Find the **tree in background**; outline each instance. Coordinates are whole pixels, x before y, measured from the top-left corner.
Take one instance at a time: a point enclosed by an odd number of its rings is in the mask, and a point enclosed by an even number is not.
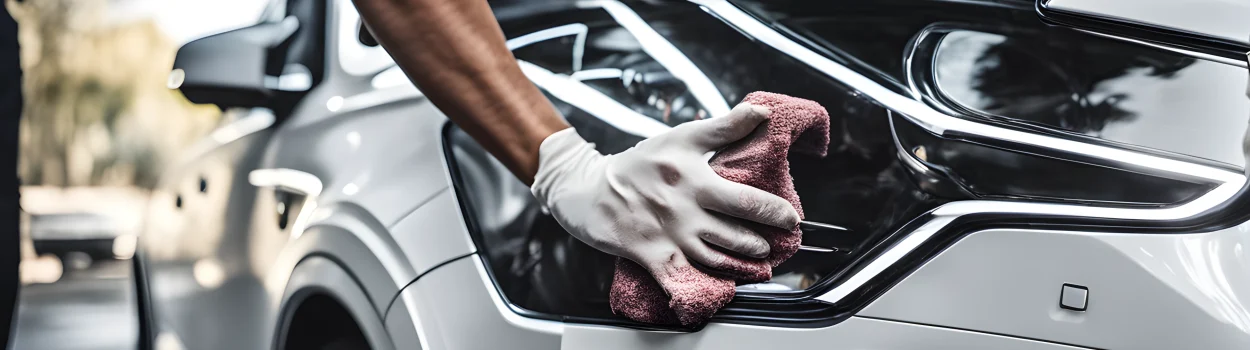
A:
[[[26,104],[23,117],[20,171],[25,185],[68,186],[102,186],[135,185],[151,189],[166,165],[177,158],[179,152],[211,130],[221,120],[217,107],[191,104],[177,92],[166,88],[165,83],[177,49],[152,20],[133,20],[115,23],[109,20],[106,0],[40,0],[17,3],[5,0],[19,24]]]

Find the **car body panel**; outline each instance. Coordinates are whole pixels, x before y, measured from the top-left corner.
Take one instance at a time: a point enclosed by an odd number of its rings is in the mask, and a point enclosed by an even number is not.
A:
[[[391,332],[411,331],[416,333],[421,343],[421,349],[492,349],[507,348],[554,349],[560,346],[563,323],[526,318],[516,314],[501,301],[492,283],[487,279],[479,257],[469,256],[453,261],[430,272],[402,291],[390,314],[407,312],[413,322],[408,325],[398,322],[401,326],[409,326],[414,328],[390,329]]]
[[[140,246],[154,321],[152,335],[159,339],[196,348],[246,348],[267,340],[257,331],[266,328],[265,301],[256,297],[265,295],[261,279],[253,274],[248,257],[251,219],[256,191],[247,181],[248,172],[254,168],[269,137],[274,116],[253,111],[213,133],[224,137],[208,137],[191,154],[185,164],[165,173],[160,184],[152,193]],[[202,193],[198,185],[203,180],[208,184]],[[267,122],[248,127],[257,118]],[[234,337],[219,337],[214,334],[234,334]],[[198,330],[216,328],[216,333]]]
[[[391,338],[391,342],[395,345],[397,349],[424,349],[413,319],[407,310],[406,302],[398,296],[386,314],[385,325]],[[397,312],[388,312],[391,310],[400,310]]]
[[[508,320],[518,316],[500,302],[492,283],[475,278],[485,272],[477,255],[453,261],[432,271],[404,290],[388,314],[388,330],[393,334],[409,331],[419,337],[420,349],[490,349],[505,348],[552,349],[753,349],[787,346],[840,349],[1085,349],[1080,347],[965,330],[859,317],[854,317],[830,327],[797,329],[714,323],[695,333],[643,331],[629,328],[568,324],[532,319]]]
[[[600,349],[760,349],[787,347],[838,350],[878,349],[882,350],[907,349],[1029,349],[1038,350],[1083,349],[1087,348],[996,335],[978,332],[859,317],[853,317],[834,326],[817,329],[790,329],[724,324],[712,324],[697,333],[642,332],[602,326],[568,326],[560,349],[567,350]]]
[[[970,234],[921,267],[858,314],[864,316],[969,329],[1111,349],[1230,349],[1242,347],[1250,341],[1250,258],[1244,250],[1250,243],[1250,223],[1212,232],[1187,234],[1144,234],[995,229]],[[1066,283],[1088,287],[1088,308],[1082,312],[1059,308],[1061,286]]]
[[[426,273],[439,264],[475,252],[475,247],[470,237],[455,233],[468,231],[463,220],[448,220],[460,216],[458,205],[450,189],[436,195],[398,223],[390,230],[410,265],[418,275]]]
[[[388,268],[380,257],[390,248],[367,242],[368,237],[386,231],[376,231],[346,215],[341,215],[331,221],[318,223],[307,230],[299,237],[290,241],[274,259],[254,266],[266,269],[259,272],[268,277],[265,281],[271,307],[282,301],[278,296],[286,292],[290,272],[310,256],[318,256],[331,259],[352,273],[364,291],[376,314],[381,315],[389,302],[406,281],[397,279],[387,271],[398,270],[393,267]]]
[[[316,284],[298,273],[302,269],[341,269],[332,280],[348,289],[336,294],[363,321],[376,347],[447,349],[537,348],[758,348],[792,344],[851,349],[978,348],[1067,349],[1081,346],[1145,348],[1183,345],[1124,336],[1148,329],[1157,335],[1198,325],[1216,335],[1206,340],[1213,348],[1246,342],[1244,328],[1250,323],[1240,302],[1247,291],[1241,247],[1246,235],[1231,231],[1177,235],[1104,234],[1083,232],[991,230],[969,235],[900,282],[856,316],[844,315],[830,327],[794,328],[714,322],[696,333],[662,332],[580,323],[555,315],[546,320],[507,302],[470,231],[474,226],[501,227],[527,209],[512,199],[529,199],[527,188],[499,166],[477,181],[498,181],[495,193],[480,194],[496,212],[474,218],[466,217],[445,149],[447,118],[415,89],[379,48],[361,47],[357,41],[358,18],[349,0],[331,0],[325,78],[287,115],[261,123],[226,126],[166,177],[154,196],[142,253],[151,291],[158,339],[176,339],[188,349],[258,349],[271,347],[290,297]],[[551,23],[609,20],[650,42],[646,53],[668,55],[663,68],[682,67],[685,79],[721,81],[721,74],[692,74],[725,52],[706,49],[698,35],[673,39],[673,27],[659,24],[664,13],[711,17],[696,5],[605,2],[548,5],[531,13],[524,7],[497,8],[510,21],[525,21],[529,15],[551,21],[506,27],[528,30],[507,33],[511,38],[552,27]],[[870,63],[895,61],[906,52],[904,45],[891,46],[876,37],[905,40],[929,23],[884,27],[909,15],[897,17],[855,16],[884,25],[879,34],[837,30],[832,42]],[[1228,70],[1199,63],[1186,66],[1180,78],[1156,78],[1136,87],[1133,109],[1155,109],[1173,90],[1190,87],[1188,97],[1232,86],[1221,76],[1214,85],[1195,82]],[[1139,142],[1147,147],[1214,159],[1224,171],[1244,164],[1225,148],[1232,140],[1223,133],[1220,138],[1190,144]],[[1220,93],[1222,104],[1194,122],[1194,130],[1243,130],[1250,105]],[[1166,114],[1148,114],[1150,123],[1125,121],[1102,130],[1111,142],[1157,141],[1168,134]],[[556,99],[579,95],[570,87],[571,77],[525,62],[526,73]],[[1091,288],[1091,307],[1082,314],[1057,309],[1057,300],[1061,283],[1079,283]],[[850,90],[829,110],[849,115],[881,106]],[[890,129],[839,137],[851,154],[861,145],[886,145]],[[921,13],[959,13],[978,2],[904,2]],[[996,26],[1032,12],[989,1],[997,17],[982,17]],[[1170,309],[1151,308],[1151,302],[1169,303],[1182,318],[1143,324]],[[1168,277],[1158,266],[1190,267],[1189,277]],[[674,12],[632,13],[632,7],[673,6]],[[865,160],[894,161],[898,153],[866,155]],[[889,118],[893,114],[864,112],[853,118]],[[1089,135],[1065,135],[1074,141],[1099,142]],[[199,193],[199,179],[208,180],[208,191]],[[909,11],[909,6],[866,12]],[[680,57],[683,50],[700,52],[702,56]],[[564,102],[562,112],[584,107]],[[850,183],[846,187],[891,186]],[[385,335],[377,334],[377,324],[385,324]],[[1184,340],[1206,334],[1180,334]],[[797,77],[775,76],[769,78],[790,81]],[[737,90],[759,87],[744,82]]]
[[[447,119],[409,87],[373,87],[374,73],[344,71],[334,55],[328,55],[325,83],[313,88],[289,116],[266,115],[268,123],[259,126],[246,117],[219,129],[162,179],[166,182],[154,193],[141,248],[151,290],[155,342],[178,343],[190,349],[257,349],[270,347],[277,331],[280,307],[290,291],[291,273],[310,255],[331,259],[356,279],[379,320],[402,287],[441,259],[442,253],[466,254],[473,251],[467,244],[451,247],[414,242],[411,235],[424,232],[429,214],[442,217],[443,213],[413,210],[447,192],[448,183],[442,159],[439,132]],[[403,99],[378,100],[367,93],[399,91]],[[348,1],[346,6],[332,6],[327,23],[335,23],[341,10],[354,10]],[[401,249],[392,235],[392,227],[411,244]],[[199,193],[197,188],[202,173],[209,184],[207,193]],[[290,223],[283,223],[278,207],[291,210]],[[333,52],[339,37],[328,34],[328,52]],[[429,221],[433,224],[464,225],[460,220]],[[343,102],[334,109],[326,102],[334,100]],[[305,193],[310,188],[322,188],[316,193]],[[283,201],[293,197],[298,206]],[[403,219],[411,215],[415,218],[401,225]],[[455,209],[446,205],[432,208]]]
[[[283,317],[290,317],[295,310],[289,307],[297,306],[314,291],[331,294],[350,314],[355,320],[372,349],[382,350],[405,349],[395,347],[388,336],[381,314],[373,312],[370,299],[361,288],[357,278],[350,274],[334,261],[320,256],[313,256],[301,262],[297,268],[291,272],[288,287],[282,298],[287,304],[283,306]],[[280,344],[274,344],[274,348],[285,348]]]

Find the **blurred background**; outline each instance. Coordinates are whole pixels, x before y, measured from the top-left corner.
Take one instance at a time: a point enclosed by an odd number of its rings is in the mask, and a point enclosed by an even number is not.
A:
[[[206,35],[255,23],[266,2],[262,0],[2,0],[19,24],[25,105],[21,125],[21,161],[23,223],[21,275],[23,286],[19,301],[15,349],[134,349],[137,333],[131,265],[142,212],[161,172],[187,148],[216,127],[232,118],[214,106],[192,104],[165,83],[177,49],[181,44]]]

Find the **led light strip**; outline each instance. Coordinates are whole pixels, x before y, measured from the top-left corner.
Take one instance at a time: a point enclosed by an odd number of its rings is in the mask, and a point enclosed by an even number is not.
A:
[[[588,28],[585,24],[579,23],[573,23],[543,30],[527,34],[507,41],[506,44],[509,50],[512,51],[535,43],[552,39],[564,36],[575,36],[575,40],[572,53],[572,70],[576,72],[581,70],[586,38],[588,32]]]
[[[730,107],[713,82],[684,54],[657,32],[635,12],[624,4],[617,1],[589,1],[579,3],[579,7],[587,8],[600,7],[609,13],[618,24],[632,35],[640,44],[643,50],[672,74],[684,82],[693,96],[713,117],[728,114]]]
[[[1115,148],[1017,131],[963,119],[942,113],[910,97],[893,92],[870,79],[793,41],[724,0],[691,0],[711,13],[755,39],[796,59],[861,93],[912,122],[936,134],[949,136],[951,132],[965,133],[1021,145],[1037,147],[1068,154],[1084,156],[1111,166],[1132,168],[1156,175],[1185,178],[1198,177],[1218,184],[1216,188],[1189,202],[1173,207],[1154,209],[1115,208],[1056,204],[977,200],[953,202],[939,207],[931,214],[935,217],[911,232],[841,284],[815,299],[831,303],[839,301],[900,260],[960,216],[975,213],[1008,213],[1133,220],[1175,220],[1193,217],[1231,199],[1247,181],[1244,175],[1222,169]]]
[[[649,138],[671,129],[671,127],[659,121],[638,113],[623,104],[591,87],[569,77],[565,75],[556,74],[523,60],[517,60],[518,64],[525,75],[536,85],[549,93],[555,98],[583,110],[619,130],[631,134],[645,138]]]

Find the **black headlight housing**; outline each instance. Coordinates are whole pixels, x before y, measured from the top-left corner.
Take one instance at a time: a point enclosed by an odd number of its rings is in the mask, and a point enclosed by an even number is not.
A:
[[[792,156],[792,174],[807,216],[803,227],[805,248],[775,270],[771,283],[741,287],[734,301],[714,317],[714,321],[797,327],[826,327],[852,314],[915,268],[967,233],[989,227],[1079,227],[1086,230],[1111,230],[1136,227],[1162,231],[1219,223],[1207,219],[1161,223],[1005,213],[962,215],[944,222],[942,229],[835,301],[821,297],[872,266],[867,265],[940,216],[935,210],[955,201],[986,200],[1142,209],[1175,207],[1211,192],[1221,184],[1200,178],[1158,176],[1039,149],[998,142],[974,134],[936,133],[790,54],[770,46],[694,3],[658,5],[630,4],[628,8],[709,78],[729,106],[751,91],[769,91],[815,100],[828,109],[832,118],[829,155],[823,159]],[[938,51],[920,35],[937,22],[970,21],[978,32],[1035,39],[1057,34],[1086,46],[1123,46],[1094,37],[1055,32],[1031,17],[1030,7],[894,1],[888,10],[881,5],[847,4],[804,17],[802,9],[746,4],[739,6],[782,36],[897,93],[907,95],[945,113],[1005,129],[1111,147],[1232,171],[1236,167],[1198,158],[1120,143],[1025,119],[966,110],[938,89],[933,66],[908,61],[921,55],[930,62]],[[615,259],[572,238],[534,202],[527,188],[458,128],[450,124],[445,131],[445,148],[463,213],[489,273],[512,310],[529,317],[652,329],[657,327],[631,322],[611,313],[607,299]],[[636,112],[632,116],[610,116],[546,88],[550,99],[582,136],[607,154],[624,151],[645,137],[616,129],[608,119],[623,117],[649,118],[670,126],[711,116],[687,83],[675,77],[620,20],[599,9],[582,9],[503,23],[511,39],[567,24],[585,25],[585,32],[535,41],[513,51],[517,58],[558,78],[576,81]],[[1127,54],[1138,61],[1173,62],[1172,68],[1183,69],[1189,57],[1153,50],[1136,50]],[[861,28],[881,28],[880,32],[857,38],[859,31],[821,30],[823,23],[845,18]],[[1076,113],[1083,118],[1121,114]],[[882,26],[872,27],[862,22],[875,20]]]

